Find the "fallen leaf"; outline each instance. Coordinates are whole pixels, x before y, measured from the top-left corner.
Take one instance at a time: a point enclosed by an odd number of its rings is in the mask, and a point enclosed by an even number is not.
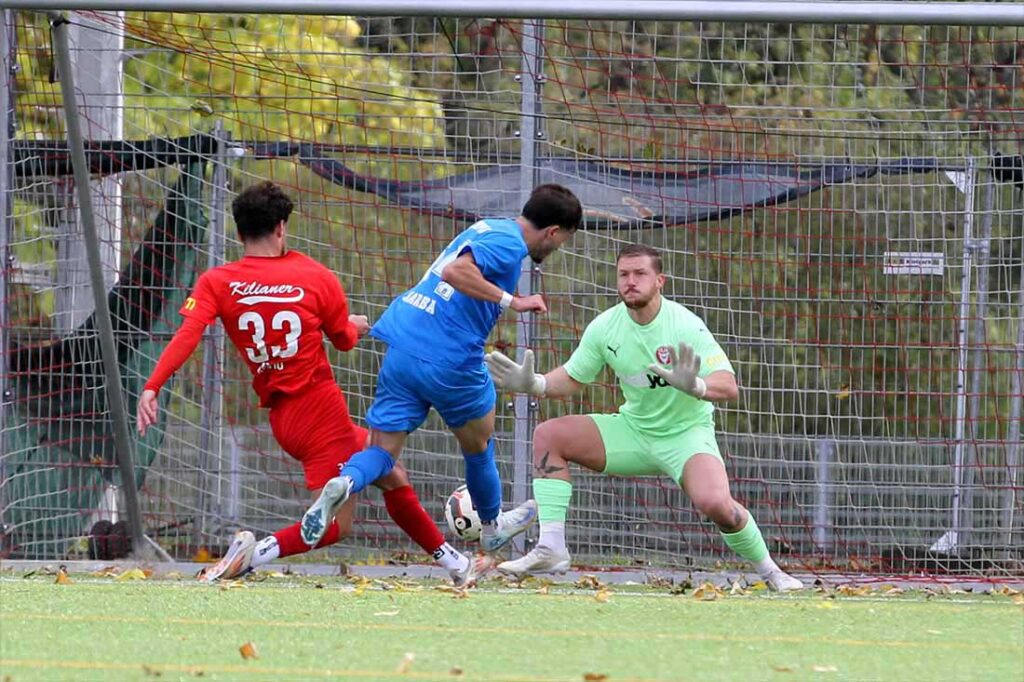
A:
[[[550,586],[544,585],[536,590],[535,593],[544,595],[549,594],[550,590]]]
[[[645,582],[648,586],[660,588],[666,588],[671,589],[674,585],[672,580],[658,575],[646,575]]]
[[[415,658],[415,654],[411,652],[406,652],[396,668],[396,674],[405,674],[410,671],[412,665]]]
[[[1021,591],[1005,586],[1000,589],[998,593],[1004,596],[1017,596],[1021,594]]]
[[[127,569],[115,577],[115,581],[142,580],[148,579],[147,577],[141,569],[137,568]]]
[[[56,575],[55,584],[64,585],[68,585],[73,584],[73,582],[68,575],[64,567],[61,566]]]
[[[925,631],[926,633],[935,635],[939,635],[943,634],[942,631],[931,629],[929,629]]]
[[[247,642],[239,647],[240,654],[244,660],[253,659],[258,659],[259,656],[255,646],[252,642]]]
[[[461,676],[464,672],[462,668],[457,666],[453,666],[449,671],[449,674],[453,676]]]
[[[453,599],[469,599],[469,592],[465,589],[456,589],[453,595]]]
[[[717,599],[725,594],[725,591],[710,582],[706,582],[697,587],[693,594],[693,598],[708,601],[716,600]]]
[[[248,585],[242,580],[235,579],[231,580],[219,581],[219,590],[224,591],[241,588],[244,589],[248,589]]]
[[[841,585],[835,589],[836,593],[846,596],[854,596],[856,597],[869,595],[871,592],[870,588],[866,586],[861,586]]]
[[[595,593],[594,598],[597,601],[601,603],[606,603],[610,600],[612,592],[606,588],[602,588]]]
[[[586,682],[602,682],[608,680],[609,676],[607,674],[597,673],[588,673],[583,674],[583,680]]]
[[[167,573],[162,577],[166,580],[176,580],[181,581],[184,577],[182,573],[176,571],[172,571]]]
[[[901,588],[896,586],[889,585],[884,587],[881,593],[884,596],[895,596],[904,594],[905,590]]]
[[[394,610],[375,612],[373,615],[377,617],[389,617],[397,615],[401,612],[397,609]]]
[[[93,572],[89,574],[94,577],[115,577],[120,573],[120,569],[117,566],[111,565],[103,568],[99,570]]]
[[[1014,603],[1024,605],[1024,595],[1014,595],[1012,598]]]
[[[748,589],[751,591],[763,591],[768,589],[767,584],[763,580],[759,580],[749,585]]]
[[[154,574],[154,570],[151,568],[142,568],[141,570],[143,574],[146,579],[150,578]]]
[[[729,593],[731,595],[745,595],[749,593],[744,589],[740,583],[739,578],[733,582],[733,583]]]
[[[838,670],[836,666],[827,665],[814,665],[811,669],[815,672],[819,672],[823,673],[826,672],[837,672]]]
[[[200,547],[194,555],[192,559],[193,562],[202,563],[207,563],[212,561],[212,555],[206,547]]]
[[[605,587],[605,584],[598,580],[596,576],[588,574],[581,577],[576,581],[575,586],[581,589],[588,589],[599,590]]]
[[[779,665],[772,665],[772,669],[777,672],[783,672],[788,673],[793,672],[794,669],[791,667]]]
[[[142,667],[143,671],[146,676],[158,677],[162,677],[162,672],[143,663]]]
[[[822,601],[817,604],[817,608],[826,609],[836,609],[840,607],[834,602],[832,601]]]

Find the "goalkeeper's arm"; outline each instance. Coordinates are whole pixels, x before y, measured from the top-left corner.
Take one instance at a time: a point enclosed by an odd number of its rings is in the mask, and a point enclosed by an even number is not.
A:
[[[497,351],[487,354],[486,363],[493,380],[498,387],[513,392],[521,392],[543,397],[560,398],[569,396],[582,391],[585,385],[571,378],[563,365],[545,374],[534,373],[534,356],[532,350],[527,349],[524,354],[523,364],[518,363]]]

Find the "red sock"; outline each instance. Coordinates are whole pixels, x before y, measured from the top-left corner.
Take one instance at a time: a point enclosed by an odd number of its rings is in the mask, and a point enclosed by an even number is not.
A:
[[[310,548],[301,538],[300,523],[296,523],[280,530],[273,534],[277,540],[279,549],[279,557],[284,557],[296,554],[304,553],[316,548],[321,548],[336,543],[340,538],[340,528],[337,521],[332,521],[321,540],[314,548]]]
[[[411,538],[429,554],[433,554],[446,541],[434,522],[422,506],[415,491],[412,486],[408,485],[392,490],[383,493],[387,511],[396,524]]]

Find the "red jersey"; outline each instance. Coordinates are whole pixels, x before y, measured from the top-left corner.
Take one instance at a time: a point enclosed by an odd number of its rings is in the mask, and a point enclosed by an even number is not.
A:
[[[354,347],[359,337],[355,326],[350,323],[346,296],[338,279],[328,268],[298,251],[290,251],[279,257],[246,256],[237,261],[213,268],[200,276],[192,293],[179,312],[187,318],[178,334],[189,336],[220,318],[228,335],[253,375],[253,386],[263,407],[270,407],[278,397],[297,394],[323,381],[335,381],[323,344],[323,335],[337,348],[346,351]],[[180,353],[171,341],[146,387],[157,391],[194,349],[194,344],[179,361]]]

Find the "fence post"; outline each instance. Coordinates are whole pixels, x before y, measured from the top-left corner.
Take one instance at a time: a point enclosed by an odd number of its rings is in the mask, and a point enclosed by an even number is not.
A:
[[[50,12],[50,17],[54,40],[54,54],[57,64],[66,121],[66,128],[85,243],[96,315],[96,321],[105,375],[106,395],[125,499],[126,514],[132,538],[133,554],[141,558],[157,558],[171,560],[165,551],[144,535],[135,479],[134,442],[129,431],[129,418],[124,399],[121,375],[103,274],[101,256],[92,207],[89,179],[90,173],[80,126],[67,33],[68,21],[61,12]]]
[[[216,449],[218,500],[223,500],[219,486],[223,475],[222,449],[223,440],[222,435],[223,371],[225,348],[224,332],[222,322],[218,321],[207,329],[204,340],[203,369],[203,387],[200,424],[199,450],[197,459],[198,487],[197,512],[195,526],[195,547],[201,546],[206,532],[206,519],[208,512],[209,455],[212,449]],[[228,138],[223,129],[222,120],[216,120],[212,134],[216,141],[212,170],[211,215],[208,236],[208,268],[223,264],[225,256],[225,240],[224,213],[226,201],[227,181],[226,165]],[[218,513],[219,518],[223,519],[223,513]]]
[[[541,22],[529,20],[523,24],[522,61],[519,77],[521,90],[521,111],[519,133],[521,149],[520,158],[520,204],[524,205],[537,181],[537,150],[544,133],[538,118],[541,106],[538,87],[543,82],[542,59],[540,53],[543,26]],[[532,430],[538,406],[536,397],[519,394],[514,399],[515,414],[514,439],[513,503],[521,504],[529,498],[532,455]],[[536,337],[536,322],[533,313],[518,315],[516,339],[518,361]],[[531,295],[539,282],[540,268],[526,257],[518,286],[519,296]],[[521,534],[513,542],[513,551],[519,555],[525,552],[525,539]]]
[[[0,10],[0,539],[4,534],[3,516],[6,506],[3,496],[7,479],[4,465],[5,445],[4,441],[7,428],[7,412],[13,396],[8,386],[8,368],[10,343],[9,326],[9,296],[8,281],[13,265],[9,245],[12,212],[10,202],[13,192],[13,183],[9,170],[11,128],[13,110],[11,92],[13,69],[11,32],[13,27],[11,10]]]

